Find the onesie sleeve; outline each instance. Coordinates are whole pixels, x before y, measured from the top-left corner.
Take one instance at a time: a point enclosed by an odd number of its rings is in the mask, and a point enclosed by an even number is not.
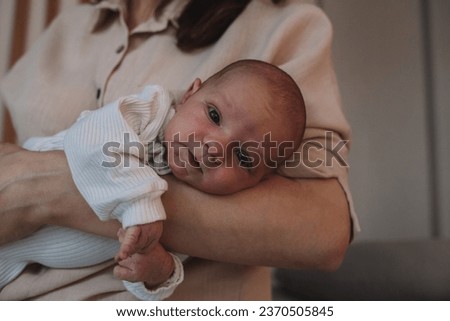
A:
[[[52,136],[38,137],[32,137],[26,140],[22,146],[24,148],[33,151],[44,151],[59,150],[63,150],[64,142],[64,138],[67,132],[68,131],[64,130]]]
[[[125,228],[134,225],[143,224],[165,219],[165,212],[160,197],[167,189],[167,184],[147,163],[148,145],[155,141],[161,129],[173,113],[171,95],[165,90],[158,86],[148,86],[140,94],[123,97],[97,110],[84,112],[77,122],[67,130],[64,140],[64,149],[75,184],[87,202],[101,220],[118,219]]]

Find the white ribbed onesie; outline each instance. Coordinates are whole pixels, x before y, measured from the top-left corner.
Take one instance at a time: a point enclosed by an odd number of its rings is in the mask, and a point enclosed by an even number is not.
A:
[[[163,129],[174,113],[172,96],[160,86],[148,86],[138,95],[126,96],[97,110],[84,112],[72,127],[53,136],[32,138],[25,142],[24,147],[34,151],[64,150],[76,185],[82,195],[101,220],[118,219],[124,228],[134,225],[149,223],[165,219],[165,212],[160,197],[167,189],[167,183],[158,176],[170,172],[163,159],[164,155],[163,138]],[[90,266],[113,258],[121,246],[118,241],[71,229],[53,226],[46,226],[27,238],[0,247],[0,290],[21,273],[28,264],[37,263],[54,268],[70,268]],[[172,254],[175,264],[175,271],[171,278],[157,289],[149,292],[141,282],[133,283],[124,281],[125,287],[138,298],[145,300],[161,300],[169,296],[183,279],[183,269],[180,259]],[[149,157],[152,163],[159,165],[153,168],[148,165]]]

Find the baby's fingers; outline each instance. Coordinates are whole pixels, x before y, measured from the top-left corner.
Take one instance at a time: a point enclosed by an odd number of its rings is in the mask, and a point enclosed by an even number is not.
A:
[[[115,277],[121,280],[125,280],[131,282],[135,282],[139,281],[134,270],[133,270],[128,267],[127,266],[118,264],[114,268],[113,273]]]
[[[120,243],[124,242],[123,241],[123,239],[125,235],[125,229],[121,228],[120,227],[117,233],[117,236]]]
[[[141,228],[138,226],[134,226],[127,228],[124,232],[123,230],[118,232],[119,240],[122,243],[117,256],[116,259],[123,260],[129,257],[135,253],[138,249],[138,242],[141,232]]]

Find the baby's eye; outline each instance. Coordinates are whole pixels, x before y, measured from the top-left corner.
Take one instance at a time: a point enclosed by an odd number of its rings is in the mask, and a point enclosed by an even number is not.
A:
[[[246,169],[252,168],[253,166],[253,159],[245,152],[241,149],[240,148],[236,150],[236,155],[239,165],[240,166]]]
[[[220,125],[221,118],[219,113],[216,107],[209,105],[208,108],[208,116],[215,124]]]

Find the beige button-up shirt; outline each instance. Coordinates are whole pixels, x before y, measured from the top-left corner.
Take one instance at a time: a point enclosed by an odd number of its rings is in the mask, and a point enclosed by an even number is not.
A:
[[[187,54],[177,49],[174,34],[177,27],[176,20],[186,1],[172,1],[158,19],[152,18],[129,32],[125,23],[125,1],[104,1],[95,5],[87,4],[68,9],[57,18],[39,40],[13,68],[1,84],[2,96],[8,106],[20,143],[32,136],[48,136],[70,126],[75,121],[82,110],[98,108],[122,96],[138,92],[147,84],[157,84],[179,92],[187,89],[196,76],[204,80],[216,71],[235,60],[249,58],[264,60],[279,66],[290,74],[299,85],[304,95],[307,112],[307,127],[303,144],[291,166],[279,170],[280,174],[290,177],[334,177],[338,179],[347,195],[355,229],[359,229],[348,186],[346,166],[350,135],[350,129],[341,109],[339,93],[331,60],[332,29],[329,21],[319,8],[294,0],[288,0],[279,5],[272,4],[270,0],[253,0],[219,40],[213,45]],[[37,277],[28,271],[1,292],[0,298],[9,299],[39,298],[44,299],[91,299],[95,298],[118,299],[131,299],[119,280],[113,280],[111,270],[112,261],[99,266],[71,271],[48,270],[43,267]],[[270,274],[267,268],[242,266],[193,259],[187,264],[185,281],[173,295],[173,299],[248,299],[257,300],[270,299]],[[33,289],[28,286],[29,278],[33,278]]]

